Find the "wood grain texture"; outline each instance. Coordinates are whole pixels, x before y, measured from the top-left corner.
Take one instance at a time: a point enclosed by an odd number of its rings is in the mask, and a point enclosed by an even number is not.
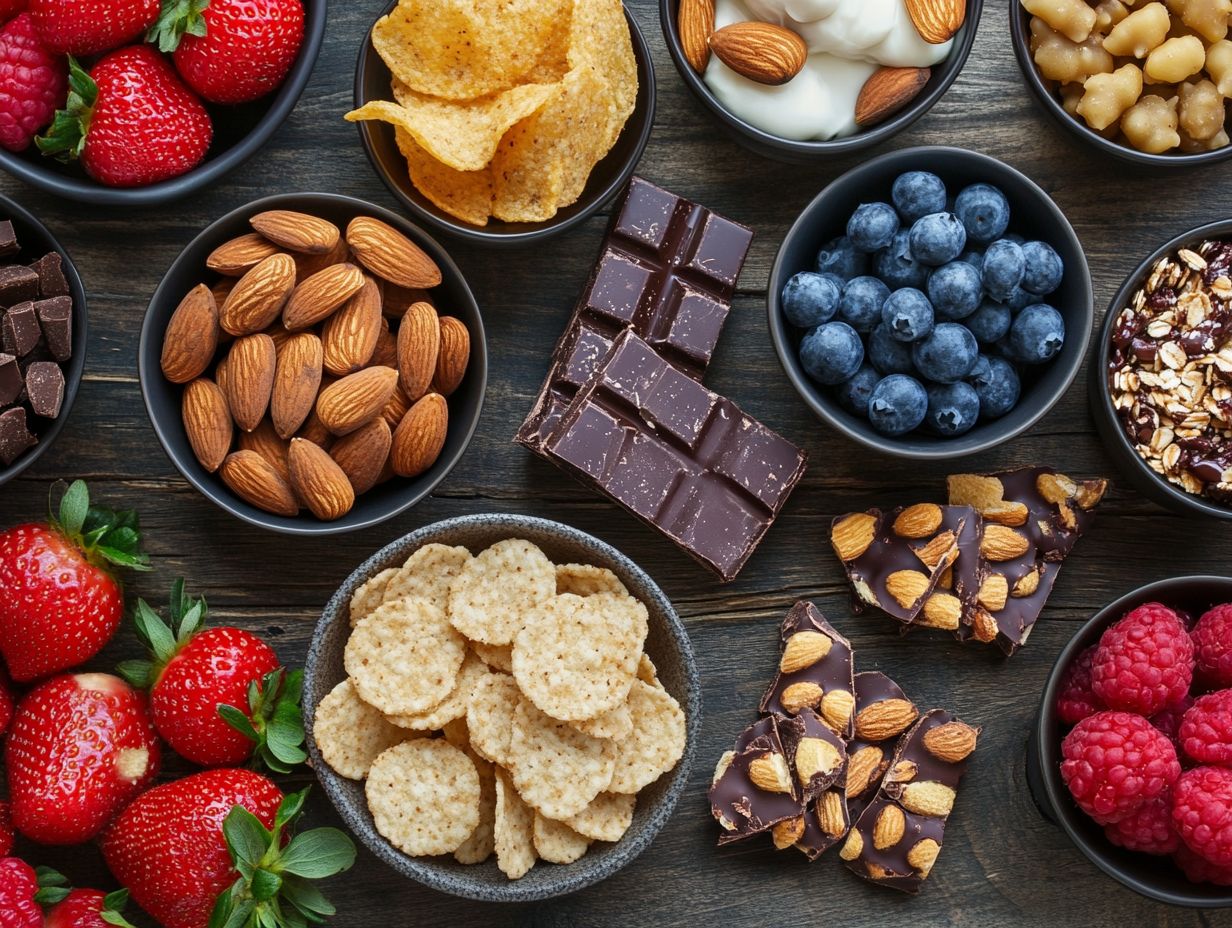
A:
[[[828,182],[861,160],[859,156],[811,166],[770,165],[730,142],[680,82],[664,47],[653,0],[630,2],[654,50],[660,86],[658,120],[640,173],[755,228],[757,235],[731,321],[707,380],[812,452],[811,468],[776,527],[737,582],[725,587],[638,523],[509,442],[544,373],[547,355],[593,262],[606,215],[559,239],[507,255],[451,245],[484,310],[493,364],[484,416],[468,454],[434,496],[391,524],[322,542],[274,537],[230,519],[193,491],[164,458],[146,418],[136,379],[135,351],[143,311],[163,271],[194,234],[223,213],[263,194],[299,190],[337,191],[396,208],[341,115],[349,108],[356,50],[385,0],[332,5],[326,46],[304,99],[266,150],[218,186],[168,210],[121,211],[83,208],[42,195],[5,177],[0,188],[40,215],[73,253],[89,292],[92,333],[85,386],[57,447],[23,478],[0,490],[0,524],[43,516],[53,480],[86,476],[100,502],[139,507],[157,572],[134,580],[130,592],[161,602],[170,579],[181,574],[207,593],[217,620],[237,623],[269,636],[286,662],[302,663],[317,613],[337,584],[374,549],[421,525],[465,512],[514,511],[559,519],[600,536],[648,567],[689,625],[702,673],[707,711],[692,781],[672,821],[645,855],[613,879],[567,899],[503,908],[451,899],[402,880],[363,851],[355,871],[328,886],[340,928],[402,924],[439,926],[762,925],[1107,925],[1232,926],[1232,914],[1174,910],[1148,902],[1104,877],[1039,816],[1025,787],[1024,746],[1050,664],[1077,624],[1105,603],[1142,583],[1188,572],[1227,572],[1232,546],[1226,527],[1182,521],[1117,487],[1062,576],[1045,618],[1026,649],[1011,661],[931,635],[900,640],[887,619],[854,617],[826,540],[829,520],[842,510],[940,498],[947,467],[880,458],[834,435],[814,419],[783,378],[766,334],[764,288],[777,245],[801,208]],[[718,850],[704,799],[712,763],[750,717],[776,662],[776,626],[793,600],[811,597],[856,645],[858,666],[890,672],[922,707],[945,706],[986,729],[931,880],[916,900],[863,885],[831,855],[812,865],[758,841]],[[1012,57],[1005,3],[989,3],[967,69],[932,112],[887,147],[948,143],[987,152],[1028,173],[1064,208],[1089,252],[1099,313],[1139,258],[1169,236],[1232,211],[1226,168],[1159,175],[1108,161],[1062,133],[1034,106]],[[1048,463],[1075,474],[1111,474],[1087,412],[1083,378],[1029,435],[963,463],[964,470]],[[61,866],[79,885],[106,878],[92,848],[43,853],[31,858]],[[113,644],[95,664],[101,669],[132,653],[131,635]],[[308,817],[317,824],[337,821],[319,794]]]

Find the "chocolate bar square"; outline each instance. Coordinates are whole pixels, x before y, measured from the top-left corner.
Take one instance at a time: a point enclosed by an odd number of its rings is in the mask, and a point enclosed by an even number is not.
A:
[[[65,388],[64,376],[58,364],[51,361],[41,361],[30,364],[26,371],[26,391],[30,406],[35,415],[50,419],[56,418],[59,414],[63,403]]]
[[[69,286],[63,271],[61,255],[57,252],[50,252],[31,264],[30,268],[37,274],[39,281],[39,298],[44,299],[69,296]]]
[[[0,305],[11,307],[20,303],[37,299],[39,295],[39,278],[36,272],[27,267],[16,265],[0,267]]]
[[[33,302],[24,302],[13,306],[5,313],[3,321],[0,325],[0,342],[6,352],[22,358],[30,354],[38,344],[41,332]]]
[[[61,363],[68,361],[72,354],[72,299],[67,296],[57,296],[34,303],[34,307],[44,339],[53,357]]]
[[[15,407],[0,413],[0,465],[9,466],[22,454],[37,443],[37,438],[28,430],[25,409],[21,407]]]

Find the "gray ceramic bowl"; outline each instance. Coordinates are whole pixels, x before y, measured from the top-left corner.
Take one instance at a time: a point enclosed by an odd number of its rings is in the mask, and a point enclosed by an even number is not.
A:
[[[551,238],[581,224],[598,211],[627,184],[648,143],[654,121],[656,96],[655,77],[650,49],[632,13],[626,10],[638,72],[639,85],[635,108],[610,153],[596,165],[578,202],[561,209],[552,219],[537,223],[510,223],[493,219],[484,227],[474,226],[446,213],[422,195],[410,180],[406,162],[397,146],[393,126],[379,122],[357,122],[360,138],[376,173],[393,194],[414,217],[438,229],[480,245],[494,247],[526,245]],[[356,109],[369,101],[391,99],[391,72],[374,48],[369,35],[361,44],[355,75],[354,102]],[[382,18],[397,6],[395,1],[381,13]]]
[[[17,459],[7,468],[0,467],[0,487],[15,478],[36,462],[53,444],[67,421],[83,377],[87,348],[88,326],[86,295],[81,279],[70,256],[45,226],[27,210],[8,197],[0,196],[0,221],[11,219],[22,251],[12,260],[27,264],[54,250],[61,255],[63,268],[73,302],[72,339],[73,354],[63,369],[65,377],[65,391],[60,415],[54,420],[48,421],[33,417],[28,419],[31,431],[38,436],[38,444]]]
[[[1060,827],[1090,861],[1110,876],[1141,895],[1172,905],[1196,908],[1232,908],[1232,888],[1192,883],[1166,859],[1132,852],[1111,844],[1098,826],[1075,805],[1060,776],[1061,748],[1064,729],[1054,708],[1064,672],[1083,650],[1097,643],[1105,630],[1128,612],[1148,602],[1158,602],[1199,616],[1214,605],[1232,601],[1232,578],[1209,576],[1190,576],[1155,582],[1125,595],[1098,612],[1070,640],[1059,655],[1045,687],[1035,727],[1028,742],[1027,779],[1041,813]]]
[[[1076,377],[1087,349],[1093,323],[1093,301],[1090,276],[1083,248],[1067,219],[1047,193],[1019,171],[987,155],[950,147],[924,147],[895,151],[870,160],[839,177],[805,208],[780,247],[769,281],[768,301],[770,334],[786,374],[803,399],[820,418],[842,434],[874,450],[908,459],[947,460],[981,452],[1011,439],[1029,429],[1059,401]],[[898,437],[887,437],[876,431],[866,419],[852,415],[839,405],[831,389],[818,385],[802,370],[797,351],[803,333],[784,321],[779,300],[784,285],[796,272],[815,269],[816,254],[829,239],[842,234],[848,217],[860,203],[888,199],[894,178],[908,170],[931,171],[941,177],[951,194],[974,182],[986,182],[1001,188],[1011,204],[1010,232],[1051,244],[1062,258],[1066,269],[1060,288],[1044,300],[1057,308],[1064,318],[1068,335],[1060,355],[1025,380],[1019,404],[1002,418],[982,423],[958,438],[944,439],[919,431]]]
[[[303,699],[308,747],[316,774],[345,823],[376,856],[403,875],[443,892],[472,899],[496,902],[526,902],[572,893],[615,874],[645,850],[669,818],[688,781],[702,716],[700,681],[688,634],[667,597],[642,569],[610,545],[565,524],[513,514],[481,514],[461,517],[426,526],[385,547],[357,569],[327,604],[315,631],[306,664]],[[457,864],[452,857],[412,858],[400,852],[377,833],[365,801],[363,784],[337,776],[321,757],[312,729],[317,704],[344,678],[343,653],[349,633],[349,601],[355,590],[378,571],[402,564],[417,548],[430,543],[465,546],[475,553],[506,538],[524,538],[536,544],[556,563],[587,563],[610,569],[649,610],[649,634],[645,646],[665,688],[679,701],[686,715],[687,745],[677,767],[641,792],[631,827],[619,843],[596,842],[582,859],[565,867],[540,861],[522,880],[510,881],[497,869],[494,859],[476,867]]]
[[[1109,305],[1099,337],[1092,355],[1089,396],[1093,416],[1104,447],[1137,490],[1152,501],[1181,515],[1232,521],[1232,508],[1186,492],[1150,469],[1132,445],[1114,409],[1107,375],[1111,349],[1112,334],[1121,311],[1130,304],[1136,291],[1143,286],[1156,261],[1182,247],[1194,246],[1207,239],[1232,237],[1232,220],[1223,220],[1198,227],[1183,233],[1168,241],[1145,259],[1127,278]]]
[[[487,372],[486,338],[480,310],[462,274],[447,252],[421,229],[391,211],[357,199],[334,194],[304,193],[272,196],[245,205],[220,218],[196,237],[171,265],[152,298],[143,323],[138,352],[138,374],[147,412],[165,452],[184,477],[214,504],[250,524],[291,535],[324,535],[342,533],[369,527],[400,514],[431,493],[461,459],[478,425],[486,388]],[[182,387],[169,383],[161,373],[160,360],[163,337],[168,322],[184,295],[199,283],[214,281],[204,262],[212,250],[228,240],[250,231],[249,217],[272,208],[300,211],[326,218],[343,228],[358,214],[376,217],[400,230],[433,257],[442,270],[443,283],[432,292],[442,313],[458,317],[469,329],[472,355],[464,381],[448,401],[450,422],[447,440],[438,460],[427,472],[413,479],[394,478],[359,497],[352,511],[334,522],[321,522],[305,511],[295,518],[273,515],[253,507],[232,493],[217,474],[209,474],[198,462],[188,442],[181,418]]]
[[[787,139],[766,132],[731,114],[686,60],[681,47],[678,26],[679,0],[660,0],[660,23],[669,52],[686,86],[738,143],[757,154],[779,161],[801,163],[848,155],[882,143],[910,126],[931,109],[957,79],[972,49],[983,8],[983,0],[968,0],[965,23],[954,38],[954,44],[947,58],[933,67],[931,77],[919,94],[906,107],[884,122],[849,137],[824,141],[803,141]]]

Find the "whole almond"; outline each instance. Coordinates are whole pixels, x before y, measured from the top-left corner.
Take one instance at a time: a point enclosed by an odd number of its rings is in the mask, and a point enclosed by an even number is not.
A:
[[[215,381],[224,394],[224,396],[229,396],[229,383],[227,357],[225,354],[219,361],[215,367],[214,374]]]
[[[885,850],[898,844],[904,838],[906,827],[905,813],[898,806],[891,804],[886,804],[875,821],[873,831],[873,839],[874,847],[878,850]]]
[[[857,98],[855,109],[855,122],[861,126],[870,126],[881,122],[900,110],[918,95],[931,77],[931,70],[927,68],[903,67],[897,68],[883,67],[871,75],[863,86]]]
[[[791,794],[793,790],[791,775],[786,760],[782,754],[771,752],[750,761],[748,768],[749,779],[753,786],[766,792]]]
[[[796,844],[804,835],[806,824],[805,816],[798,816],[776,823],[771,830],[772,844],[778,850],[784,850]]]
[[[263,457],[254,451],[241,450],[229,454],[220,468],[220,475],[225,484],[244,501],[264,511],[279,515],[291,517],[297,515],[301,507],[291,487]]]
[[[448,407],[444,398],[438,394],[429,393],[416,402],[403,418],[394,435],[390,458],[395,473],[403,477],[415,477],[427,471],[437,460],[445,443],[448,427]]]
[[[690,66],[700,75],[706,70],[710,57],[709,37],[714,32],[715,22],[715,0],[680,0],[677,25],[681,49]]]
[[[919,539],[931,536],[940,528],[943,520],[943,514],[939,505],[932,503],[923,503],[907,507],[900,512],[893,524],[893,530],[900,538]]]
[[[185,388],[182,399],[182,419],[189,442],[198,461],[207,472],[212,473],[218,470],[230,450],[233,434],[233,425],[226,398],[220,388],[212,380],[201,378],[190,382]]]
[[[949,40],[963,24],[966,14],[967,0],[905,0],[905,6],[914,26],[925,42],[932,44],[940,44]]]
[[[399,384],[381,412],[381,416],[394,431],[413,404]]]
[[[709,46],[716,56],[732,70],[753,81],[768,85],[786,84],[800,72],[807,60],[808,48],[803,38],[791,30],[775,24],[757,21],[743,21],[726,26],[709,35]]]
[[[866,552],[874,540],[877,526],[877,517],[867,513],[853,513],[835,521],[831,530],[831,543],[839,559],[845,563],[854,560]]]
[[[346,435],[378,416],[388,402],[398,384],[398,372],[388,367],[371,367],[341,379],[321,392],[316,404],[316,410],[323,424],[336,436]]]
[[[250,223],[256,231],[275,244],[292,251],[310,254],[327,254],[335,248],[341,237],[338,227],[324,219],[294,211],[274,210],[264,212],[252,217]]]
[[[464,323],[453,317],[440,317],[440,344],[432,386],[433,390],[447,397],[453,394],[461,384],[468,369],[470,357],[470,339],[469,332]]]
[[[396,368],[398,364],[397,339],[390,331],[388,320],[383,319],[381,330],[377,338],[377,345],[369,362],[370,366],[386,366]]]
[[[866,706],[857,713],[855,724],[856,736],[862,740],[873,743],[884,741],[896,737],[915,721],[919,713],[914,704],[905,699],[889,698]]]
[[[785,688],[780,696],[780,701],[785,711],[790,714],[796,714],[805,707],[816,708],[820,705],[825,691],[817,684],[811,681],[801,681],[790,685]]]
[[[334,521],[350,511],[355,501],[355,493],[346,475],[336,462],[319,446],[304,439],[296,438],[291,440],[288,458],[292,485],[297,495],[307,508],[321,521]]]
[[[975,749],[980,732],[962,722],[952,721],[936,727],[926,732],[923,738],[924,746],[932,755],[940,760],[951,763],[958,763],[965,760]]]
[[[780,662],[780,672],[785,673],[794,673],[815,664],[829,653],[833,642],[826,634],[814,631],[802,631],[792,635],[787,641]]]
[[[387,422],[381,416],[335,442],[329,451],[330,455],[346,475],[356,495],[363,494],[375,486],[388,459],[392,444],[392,432]]]
[[[307,332],[291,336],[278,354],[275,377],[270,404],[270,415],[279,438],[290,439],[297,432],[314,408],[319,393],[323,370],[322,366],[323,350],[321,340],[314,334]]]
[[[305,329],[328,317],[353,296],[365,285],[364,273],[354,265],[345,263],[328,267],[298,284],[287,301],[283,313],[283,323],[286,329],[293,331]]]
[[[855,707],[855,699],[853,693],[847,690],[836,688],[827,692],[821,700],[820,707],[820,715],[827,726],[844,738],[848,737],[852,717]]]
[[[849,822],[847,806],[844,796],[837,790],[829,790],[820,797],[817,803],[817,813],[818,821],[822,829],[826,834],[835,839],[841,838],[849,829]]]
[[[253,451],[259,454],[277,471],[284,481],[291,482],[287,458],[290,443],[277,435],[270,419],[266,416],[253,432],[239,432],[237,444],[239,449]]]
[[[905,809],[916,814],[941,817],[950,814],[956,795],[954,789],[937,781],[922,781],[909,784],[903,788],[900,802]]]
[[[398,372],[401,386],[411,400],[416,401],[428,391],[437,369],[437,361],[441,345],[441,323],[434,308],[427,303],[419,303],[411,307],[403,317],[398,329],[397,342]]]
[[[980,554],[990,562],[999,563],[1009,561],[1024,556],[1030,549],[1030,542],[1026,536],[1012,528],[997,524],[986,524],[980,546]]]
[[[279,253],[263,260],[246,273],[232,289],[220,310],[220,320],[223,329],[232,335],[241,336],[259,332],[268,327],[281,313],[295,286],[295,264],[289,255]]]
[[[928,576],[920,571],[910,570],[899,570],[890,574],[886,579],[885,586],[886,590],[902,609],[910,610],[927,594],[930,581]]]
[[[345,305],[326,320],[321,335],[324,350],[323,361],[325,369],[340,377],[356,372],[368,364],[376,347],[381,330],[382,317],[380,288],[372,278],[368,278],[363,286]]]
[[[386,280],[403,287],[428,289],[439,285],[442,280],[441,271],[431,257],[402,233],[380,220],[361,216],[352,220],[347,229],[346,239],[356,257],[364,267]]]
[[[330,266],[347,262],[351,258],[349,246],[341,237],[335,247],[330,251],[324,254],[318,254],[296,253],[292,254],[297,270],[297,282],[301,282]]]
[[[211,270],[228,277],[240,277],[257,264],[280,251],[280,247],[257,233],[247,233],[231,240],[216,248],[206,259],[206,266]]]
[[[206,371],[217,349],[219,331],[218,310],[212,291],[204,285],[198,285],[185,296],[173,314],[166,328],[161,355],[161,368],[165,377],[173,383],[182,384],[194,380]]]
[[[846,776],[846,795],[848,799],[857,798],[867,791],[875,782],[883,771],[884,753],[880,747],[870,745],[859,749],[850,756]]]
[[[237,426],[244,431],[251,431],[257,427],[269,407],[276,367],[276,354],[274,342],[268,335],[256,334],[236,339],[227,356],[226,383],[226,393],[232,416]]]

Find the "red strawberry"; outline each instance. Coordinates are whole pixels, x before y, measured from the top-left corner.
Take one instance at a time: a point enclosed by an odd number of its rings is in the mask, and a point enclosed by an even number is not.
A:
[[[292,926],[317,921],[335,911],[308,882],[349,869],[354,860],[355,846],[342,832],[328,827],[307,832],[286,843],[282,832],[301,811],[307,790],[285,797],[271,781],[256,773],[236,768],[207,771],[151,789],[133,802],[103,835],[102,854],[115,877],[130,891],[135,901],[165,928],[206,928],[207,924]]]
[[[304,34],[304,12],[301,0],[169,0],[149,37],[151,41],[157,40],[161,51],[174,54],[174,64],[188,85],[208,101],[221,104],[239,104],[259,99],[279,87],[297,58]]]
[[[6,22],[26,10],[30,0],[0,0],[0,22]]]
[[[104,673],[57,677],[38,686],[20,702],[5,748],[13,823],[19,832],[40,843],[58,845],[82,843],[96,836],[118,812],[150,783],[159,767],[160,751],[145,697],[118,678]]]
[[[185,596],[183,579],[174,582],[170,602],[169,625],[143,600],[139,600],[134,619],[138,633],[151,652],[152,661],[132,661],[121,664],[120,673],[137,687],[149,688],[152,718],[160,735],[182,757],[204,766],[236,766],[244,763],[254,754],[272,770],[284,773],[307,758],[301,747],[304,736],[299,702],[302,685],[302,672],[283,672],[274,651],[256,635],[238,628],[224,627],[201,630],[207,611],[206,601]]]
[[[12,824],[10,807],[8,801],[0,801],[0,857],[6,856],[12,853],[15,842],[15,835]]]
[[[16,152],[25,150],[40,130],[51,122],[57,109],[64,103],[67,85],[67,66],[63,57],[48,50],[37,37],[30,14],[22,14],[8,22],[0,32],[0,147]]]
[[[142,35],[159,17],[160,0],[29,0],[29,8],[40,36],[47,46],[56,51],[80,56],[96,54],[116,48]]]
[[[124,928],[134,928],[121,914],[128,899],[128,892],[122,889],[109,894],[93,889],[74,889],[48,912],[43,928],[107,928],[112,925]]]
[[[0,857],[0,928],[43,928],[43,915],[40,903],[54,903],[64,898],[69,890],[62,888],[65,882],[61,875],[47,868],[34,869],[17,857]]]
[[[109,186],[126,187],[147,186],[191,171],[206,157],[214,134],[211,119],[201,101],[183,85],[166,59],[148,46],[133,46],[109,54],[87,75],[72,58],[69,62],[71,91],[66,108],[57,113],[49,131],[35,140],[42,152],[66,161],[79,158],[86,172],[94,179]]]
[[[13,680],[26,682],[74,667],[93,657],[112,638],[123,617],[122,589],[107,568],[114,566],[148,570],[148,558],[139,551],[138,519],[134,512],[117,512],[91,507],[85,482],[76,481],[68,488],[60,504],[59,517],[47,525],[21,525],[0,534],[0,588],[8,594],[0,598],[0,649]]]

